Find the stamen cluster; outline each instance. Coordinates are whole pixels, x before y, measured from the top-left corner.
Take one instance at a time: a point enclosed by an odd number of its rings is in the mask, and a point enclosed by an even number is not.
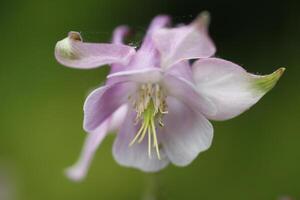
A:
[[[139,144],[142,142],[146,134],[148,133],[148,154],[151,158],[151,144],[156,150],[158,159],[161,159],[159,151],[159,144],[157,139],[156,128],[156,121],[160,126],[164,126],[163,121],[163,115],[168,113],[167,110],[167,106],[164,93],[159,84],[148,83],[146,84],[142,84],[138,90],[137,94],[133,100],[133,106],[137,114],[135,121],[136,124],[139,124],[141,121],[141,126],[137,133],[135,137],[129,145],[132,146],[137,140]],[[153,139],[153,145],[151,142]],[[129,98],[132,99],[132,97]]]

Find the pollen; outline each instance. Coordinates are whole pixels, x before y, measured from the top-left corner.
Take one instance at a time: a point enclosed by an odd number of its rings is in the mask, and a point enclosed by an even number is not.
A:
[[[157,84],[148,83],[146,84],[142,84],[139,89],[135,97],[132,102],[137,115],[135,120],[135,124],[141,124],[139,129],[135,136],[129,145],[130,146],[136,143],[141,143],[145,138],[148,134],[148,154],[150,159],[152,156],[152,149],[154,148],[156,152],[158,160],[161,160],[159,142],[157,136],[156,128],[156,124],[158,124],[162,127],[164,126],[163,121],[163,115],[167,114],[167,105],[165,100],[165,96],[161,87]]]

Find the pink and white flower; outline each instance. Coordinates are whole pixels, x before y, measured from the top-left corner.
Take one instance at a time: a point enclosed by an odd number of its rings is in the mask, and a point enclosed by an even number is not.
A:
[[[84,105],[84,129],[88,134],[81,154],[76,164],[67,170],[67,175],[74,180],[81,180],[86,174],[94,154],[101,142],[109,132],[118,131],[113,147],[113,156],[120,165],[137,168],[146,172],[156,172],[166,167],[170,162],[178,166],[185,166],[191,163],[199,154],[210,147],[213,137],[213,128],[209,120],[226,120],[235,117],[248,109],[253,105],[277,83],[285,68],[279,69],[270,75],[260,76],[248,73],[241,67],[231,62],[221,59],[212,57],[216,49],[208,34],[209,15],[203,12],[195,21],[188,25],[169,28],[169,16],[158,16],[153,20],[139,49],[123,44],[123,39],[128,32],[128,28],[124,26],[119,27],[115,30],[111,44],[99,44],[83,42],[79,33],[71,31],[67,37],[56,44],[55,53],[56,59],[62,64],[69,67],[84,69],[88,69],[110,64],[112,68],[105,85],[95,90],[88,96]],[[197,59],[191,64],[190,59]]]

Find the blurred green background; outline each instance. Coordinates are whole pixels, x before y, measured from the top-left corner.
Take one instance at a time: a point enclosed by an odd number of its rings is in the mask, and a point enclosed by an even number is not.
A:
[[[99,42],[109,41],[114,27],[121,24],[128,24],[134,29],[139,37],[131,42],[138,44],[150,21],[155,15],[163,13],[170,14],[176,23],[189,22],[203,10],[209,10],[212,16],[210,31],[218,49],[217,56],[233,61],[243,66],[250,72],[265,74],[273,71],[280,67],[286,67],[287,71],[274,89],[263,98],[257,105],[237,118],[224,122],[214,122],[215,136],[212,147],[206,152],[202,154],[189,166],[185,168],[170,167],[155,176],[159,182],[159,200],[170,200],[196,199],[211,200],[275,200],[286,195],[300,200],[300,57],[300,19],[298,1],[259,1],[171,0],[86,0],[82,1],[68,0],[15,0],[13,1],[1,1],[0,8],[1,47],[0,88],[1,93],[0,108],[0,187],[6,184],[12,185],[15,199],[22,200],[127,200],[141,199],[147,187],[148,175],[136,170],[121,167],[112,159],[111,148],[114,136],[109,136],[99,148],[87,178],[82,183],[72,183],[63,174],[63,170],[76,160],[86,135],[82,129],[82,106],[88,92],[102,83],[108,71],[108,67],[87,71],[65,68],[56,62],[53,55],[55,43],[65,37],[69,30],[80,31],[86,41]]]

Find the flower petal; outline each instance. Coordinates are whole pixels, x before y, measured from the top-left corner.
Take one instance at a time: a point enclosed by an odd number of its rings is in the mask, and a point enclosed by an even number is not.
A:
[[[107,76],[109,82],[112,83],[116,83],[122,81],[131,81],[139,83],[159,82],[163,77],[162,70],[158,68],[141,68],[143,69],[129,70],[123,71],[111,74]]]
[[[118,130],[123,123],[123,121],[124,121],[127,114],[128,109],[128,105],[126,104],[124,105],[123,105],[116,110],[109,119],[109,123],[108,130],[110,132],[114,132]]]
[[[217,112],[212,115],[207,115],[208,119],[219,120],[226,120],[235,117],[251,107],[253,105],[277,83],[285,68],[281,68],[269,75],[263,76],[255,75],[248,73],[241,67],[231,62],[225,60],[214,58],[209,58],[207,59],[202,59],[195,62],[192,68],[198,92],[211,100],[217,108]]]
[[[128,116],[126,118],[114,143],[113,148],[113,154],[115,159],[119,164],[123,166],[137,168],[143,171],[148,172],[155,172],[160,170],[166,167],[169,162],[165,154],[163,148],[160,152],[161,160],[158,159],[156,154],[153,152],[152,156],[153,157],[149,158],[148,151],[148,139],[146,136],[141,143],[137,143],[130,146],[129,145],[132,140],[135,136],[138,130],[139,126],[134,124],[134,121],[136,114],[135,112],[128,112]]]
[[[119,26],[116,28],[115,29],[113,34],[112,43],[115,44],[123,44],[123,41],[126,35],[128,35],[129,31],[129,28],[128,27],[123,25],[124,26]]]
[[[119,107],[125,103],[127,103],[129,95],[136,89],[136,84],[132,82],[119,82],[121,83],[113,84],[101,87],[93,91],[87,98],[84,105],[84,128],[87,132],[91,132],[94,130],[116,111]]]
[[[157,30],[153,35],[153,40],[156,47],[159,51],[161,56],[161,65],[163,68],[167,68],[180,61],[188,59],[202,58],[206,58],[212,56],[216,50],[214,45],[208,34],[207,28],[209,19],[208,13],[204,12],[193,22],[190,25],[167,29],[167,28]]]
[[[115,63],[120,64],[128,64],[132,57],[135,53],[135,49],[131,47],[125,45],[119,44],[114,44],[86,43],[82,41],[81,35],[77,32],[70,32],[67,38],[57,42],[55,49],[55,56],[58,62],[68,67],[78,68],[85,69],[95,68],[102,65]]]
[[[108,122],[108,118],[106,121],[101,124],[98,128],[88,134],[85,141],[83,146],[82,151],[78,160],[74,165],[66,169],[66,174],[71,180],[75,181],[79,181],[83,179],[86,175],[88,171],[90,165],[96,151],[98,147],[101,143],[104,138],[107,134]]]
[[[180,78],[182,78],[192,83],[194,82],[192,72],[191,67],[189,63],[189,61],[186,60],[179,62],[175,64],[165,72],[168,73]]]
[[[128,27],[123,25],[118,27],[114,30],[112,41],[113,44],[123,44],[123,41],[125,37],[129,34],[129,29]],[[113,74],[114,73],[126,70],[128,70],[129,66],[128,65],[116,64],[112,64],[110,70],[109,74]],[[113,81],[109,80],[105,82],[108,85],[112,84]]]
[[[169,97],[167,98],[168,110],[168,114],[164,118],[164,127],[161,128],[160,135],[162,140],[162,144],[165,151],[168,157],[173,164],[180,166],[185,166],[191,163],[197,156],[201,152],[207,150],[210,146],[212,142],[213,136],[213,128],[209,121],[199,112],[195,109],[184,104],[177,100],[176,98]]]
[[[211,115],[215,114],[216,110],[215,106],[211,100],[202,95],[197,92],[197,89],[194,84],[190,82],[185,79],[178,77],[175,76],[171,74],[166,74],[162,81],[163,87],[166,90],[167,96],[171,96],[176,98],[180,100],[186,104],[194,107],[201,111],[202,113],[207,115]]]
[[[125,105],[121,106],[118,110],[114,112],[112,116],[107,119],[97,128],[93,131],[87,135],[82,151],[78,160],[74,165],[70,167],[66,170],[66,174],[71,180],[78,181],[82,180],[86,175],[90,166],[92,160],[97,149],[101,143],[104,138],[109,132],[117,130],[124,119],[126,115],[127,111],[127,106]]]
[[[141,47],[142,50],[149,49],[153,49],[153,45],[152,36],[154,32],[164,27],[170,23],[170,17],[165,15],[157,15],[152,21],[149,27],[145,37],[143,43]]]
[[[152,34],[157,30],[165,26],[169,23],[169,19],[170,20],[168,16],[162,16],[162,15],[154,18],[151,23],[141,46],[137,52],[128,66],[128,68],[132,69],[133,70],[144,68],[150,68],[159,67],[160,63],[160,59],[159,54],[153,43],[152,38]]]

